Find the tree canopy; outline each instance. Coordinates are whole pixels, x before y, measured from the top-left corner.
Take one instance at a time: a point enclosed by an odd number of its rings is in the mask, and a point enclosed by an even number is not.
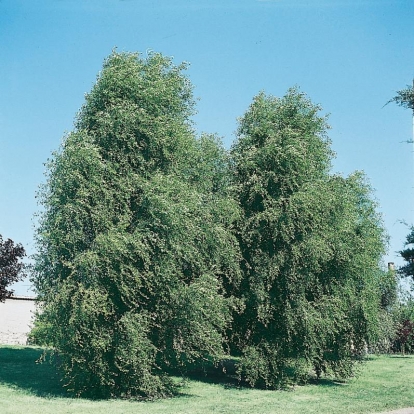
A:
[[[333,154],[328,143],[326,118],[319,115],[320,107],[311,103],[303,93],[293,87],[283,98],[276,98],[262,93],[257,96],[240,122],[237,140],[232,149],[235,165],[235,178],[238,191],[238,198],[244,213],[239,223],[239,238],[242,251],[244,276],[240,293],[246,300],[245,311],[235,318],[237,344],[243,356],[239,371],[251,384],[273,387],[306,377],[313,366],[317,373],[328,370],[345,377],[350,374],[353,365],[352,352],[361,352],[370,335],[378,307],[378,298],[375,281],[384,247],[383,228],[371,195],[371,190],[362,174],[356,173],[347,178],[329,174],[330,162]]]
[[[406,238],[404,249],[399,252],[401,256],[404,260],[407,263],[399,269],[399,273],[403,276],[412,278],[414,281],[414,246],[413,248],[414,242],[414,227],[411,227],[410,231]]]
[[[106,61],[95,85],[78,115],[75,130],[66,137],[62,147],[48,164],[48,180],[40,195],[44,209],[37,235],[39,253],[36,259],[35,285],[44,307],[39,317],[45,327],[47,340],[56,349],[70,387],[78,393],[94,393],[99,396],[126,395],[150,397],[166,395],[173,391],[172,384],[164,374],[167,369],[185,368],[189,364],[217,358],[223,354],[224,334],[229,325],[232,302],[225,289],[237,284],[240,278],[237,240],[229,229],[238,215],[237,203],[229,196],[227,185],[228,156],[215,136],[204,135],[197,141],[191,127],[190,116],[193,110],[192,87],[183,73],[184,65],[174,66],[171,60],[159,54],[151,54],[145,60],[138,55],[114,52]]]

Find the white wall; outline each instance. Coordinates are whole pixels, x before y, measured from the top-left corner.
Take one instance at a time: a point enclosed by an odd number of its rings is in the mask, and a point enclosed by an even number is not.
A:
[[[6,299],[5,303],[0,303],[0,344],[19,345],[25,345],[27,340],[27,334],[29,333],[31,325],[33,313],[35,309],[35,301],[31,300],[26,300]]]

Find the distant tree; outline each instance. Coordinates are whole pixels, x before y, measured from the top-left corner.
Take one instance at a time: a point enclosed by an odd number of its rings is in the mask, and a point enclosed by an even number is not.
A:
[[[406,236],[405,249],[399,252],[401,256],[404,260],[407,263],[399,269],[399,273],[403,276],[412,278],[414,281],[414,227],[411,227],[410,233]]]
[[[395,306],[398,301],[398,274],[394,267],[393,263],[387,271],[383,271],[379,272],[378,283],[381,301],[380,299],[381,308],[387,311],[389,311]]]
[[[7,289],[10,285],[20,280],[25,276],[24,269],[24,264],[20,260],[25,257],[25,250],[21,244],[15,244],[10,238],[4,241],[0,234],[0,302],[2,302],[13,294],[13,290]]]
[[[239,293],[245,304],[244,311],[235,315],[233,346],[241,351],[240,374],[249,384],[273,388],[291,382],[306,380],[310,369],[314,369],[318,377],[323,372],[332,372],[341,378],[352,374],[355,354],[362,353],[365,346],[375,334],[380,298],[377,279],[380,259],[384,249],[384,236],[381,220],[376,211],[370,188],[362,174],[356,173],[347,178],[329,174],[330,164],[333,155],[327,135],[328,128],[325,117],[319,115],[320,107],[311,103],[305,95],[296,89],[290,89],[282,99],[260,93],[240,121],[238,137],[232,149],[238,198],[244,214],[239,222],[238,233],[243,256],[243,279]]]
[[[185,369],[189,365],[217,359],[222,356],[226,330],[229,326],[233,299],[226,292],[232,291],[240,278],[238,242],[229,229],[240,212],[228,189],[228,156],[217,138],[207,134],[196,140],[189,120],[193,110],[192,86],[183,73],[185,65],[175,66],[170,59],[154,52],[145,59],[136,54],[114,52],[107,59],[77,118],[76,127],[65,139],[61,149],[48,164],[48,181],[39,194],[44,208],[37,233],[38,253],[36,258],[34,283],[43,307],[37,322],[38,337],[54,347],[69,388],[79,394],[98,396],[130,396],[151,398],[169,395],[174,389],[174,383],[165,375],[168,369]]]
[[[377,278],[380,301],[380,306],[377,327],[375,334],[371,338],[369,345],[370,352],[381,353],[388,353],[392,351],[392,349],[398,327],[396,313],[400,306],[398,292],[398,274],[393,267],[389,267],[388,271],[380,270]]]
[[[408,85],[406,88],[399,91],[397,91],[397,95],[387,102],[387,104],[393,102],[402,107],[408,109],[412,110],[413,135],[411,140],[407,140],[407,143],[412,143],[414,146],[414,78],[412,87]],[[399,272],[405,276],[409,276],[414,277],[414,251],[411,247],[399,252],[407,263]],[[414,227],[413,227],[410,234],[407,237],[407,241],[406,245],[412,244],[414,241]]]
[[[414,300],[412,296],[407,294],[406,296],[395,310],[394,314],[394,318],[396,323],[396,331],[394,337],[393,348],[394,352],[409,353],[414,353]]]
[[[412,296],[407,292],[406,297],[399,306],[395,314],[395,318],[397,322],[397,328],[398,328],[394,344],[394,350],[402,352],[414,352],[414,301]],[[399,252],[401,256],[406,263],[397,270],[402,277],[411,278],[414,282],[414,226],[411,226],[410,231],[406,238],[404,246],[406,248]]]

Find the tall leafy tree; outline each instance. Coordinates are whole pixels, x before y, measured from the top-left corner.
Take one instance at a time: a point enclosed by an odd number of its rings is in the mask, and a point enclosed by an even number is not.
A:
[[[16,244],[10,239],[4,240],[0,234],[0,302],[2,302],[13,294],[13,290],[9,289],[10,285],[22,279],[25,275],[24,271],[25,269],[24,263],[21,261],[26,255],[24,247],[20,244]]]
[[[362,351],[364,344],[374,333],[379,302],[377,277],[379,261],[384,249],[383,229],[372,198],[370,189],[362,174],[356,173],[347,178],[329,174],[330,164],[333,155],[327,135],[326,117],[319,115],[320,107],[313,104],[302,92],[291,88],[281,100],[261,93],[256,97],[245,115],[241,118],[237,140],[232,149],[238,197],[244,214],[237,227],[242,250],[244,278],[239,292],[245,303],[245,311],[235,316],[233,344],[243,354],[238,372],[252,385],[276,387],[291,381],[295,382],[306,379],[311,368],[319,375],[324,371],[331,371],[344,378],[352,373],[353,353]]]
[[[404,260],[407,263],[399,269],[399,273],[403,276],[412,278],[414,281],[414,247],[413,249],[414,241],[414,227],[412,227],[410,233],[407,235],[405,244],[404,246],[405,248],[399,252],[401,256]]]
[[[175,389],[164,372],[222,356],[225,332],[229,325],[234,300],[227,292],[233,291],[240,277],[238,243],[229,229],[240,213],[228,190],[228,156],[215,136],[205,135],[196,140],[189,120],[194,110],[191,84],[183,73],[185,65],[175,66],[170,59],[158,54],[151,54],[145,59],[136,54],[113,52],[104,63],[103,69],[77,117],[75,128],[65,139],[62,147],[48,163],[48,181],[39,193],[44,208],[37,233],[38,253],[36,260],[34,281],[43,308],[38,317],[38,328],[47,342],[54,347],[69,388],[80,394],[99,396],[131,396],[154,397],[167,395]]]
[[[401,255],[406,262],[406,264],[400,269],[400,273],[405,276],[414,277],[414,250],[411,246],[413,245],[414,241],[414,227],[412,227],[409,234],[407,236],[405,246],[406,248],[400,252]],[[414,79],[413,80],[413,85],[411,86],[407,85],[406,89],[398,90],[396,96],[391,99],[387,104],[393,102],[402,107],[406,109],[410,109],[413,111],[412,115],[413,129],[413,137],[411,141],[407,141],[414,144]]]

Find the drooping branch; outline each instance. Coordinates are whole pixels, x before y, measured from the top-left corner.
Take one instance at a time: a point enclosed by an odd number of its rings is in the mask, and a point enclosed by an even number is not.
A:
[[[407,109],[412,109],[414,112],[414,79],[413,81],[413,85],[411,88],[408,84],[406,88],[401,90],[397,91],[397,95],[395,96],[387,102],[387,104],[393,102],[400,106],[401,106]]]

